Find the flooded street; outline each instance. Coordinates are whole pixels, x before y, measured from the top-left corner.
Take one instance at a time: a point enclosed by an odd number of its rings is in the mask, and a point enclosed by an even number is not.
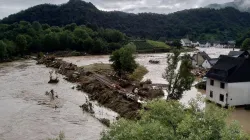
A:
[[[97,119],[88,113],[84,113],[79,106],[86,102],[87,95],[82,92],[79,92],[70,88],[74,85],[62,79],[63,77],[59,75],[60,82],[56,85],[51,85],[47,83],[49,79],[49,73],[50,69],[42,65],[36,65],[36,62],[32,60],[23,61],[0,64],[0,138],[2,140],[43,140],[55,137],[62,131],[65,133],[67,139],[72,140],[97,140],[100,138],[100,134],[105,128]],[[94,106],[95,116],[99,118],[106,118],[112,120],[114,120],[117,114],[105,108]],[[55,102],[50,102],[49,96],[45,96],[45,92],[50,90],[53,89],[59,97]],[[56,104],[58,107],[55,111],[54,107]],[[44,103],[52,103],[50,104],[42,104]]]

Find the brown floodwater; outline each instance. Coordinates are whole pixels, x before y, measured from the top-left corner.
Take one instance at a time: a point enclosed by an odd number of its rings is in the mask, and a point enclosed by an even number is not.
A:
[[[161,53],[163,54],[138,54],[136,58],[137,63],[144,66],[148,69],[149,72],[144,76],[143,80],[150,79],[151,79],[153,83],[166,84],[167,84],[166,80],[162,78],[162,74],[163,74],[167,65],[166,62],[166,53]],[[109,61],[109,57],[108,55],[104,55],[102,56],[91,56],[71,57],[63,58],[65,61],[73,63],[79,66],[83,66],[95,63],[110,63]],[[229,120],[235,120],[239,122],[239,123],[243,128],[246,132],[250,133],[250,119],[249,121],[250,115],[250,111],[247,111],[241,108],[236,108],[229,118]],[[199,81],[196,81],[191,89],[191,90],[185,92],[182,99],[180,101],[181,103],[186,104],[192,99],[197,97],[199,95],[203,95],[201,96],[205,97],[205,91],[199,90],[194,87],[194,85]],[[229,49],[213,49],[211,50],[208,49],[203,51],[208,51],[207,53],[214,57],[215,53],[217,57],[220,54],[224,54],[228,53]],[[160,64],[155,65],[155,64],[148,63],[150,59],[156,60],[160,60]],[[200,104],[201,107],[205,107],[205,104]]]
[[[87,99],[87,95],[85,93],[71,89],[71,87],[76,85],[63,80],[63,76],[59,75],[60,82],[56,85],[51,85],[47,83],[49,79],[49,72],[51,69],[41,65],[36,65],[36,62],[32,60],[28,60],[24,61],[20,61],[0,64],[0,140],[43,140],[55,137],[62,131],[65,133],[67,139],[72,140],[96,140],[100,139],[100,134],[106,127],[95,118],[106,118],[112,121],[114,121],[117,114],[111,110],[101,107],[94,103],[94,108],[95,114],[93,116],[88,113],[84,113],[79,106],[85,103]],[[49,97],[45,96],[45,92],[50,90],[54,89],[59,98],[51,102]],[[52,108],[56,105],[56,106],[60,107],[56,109]]]

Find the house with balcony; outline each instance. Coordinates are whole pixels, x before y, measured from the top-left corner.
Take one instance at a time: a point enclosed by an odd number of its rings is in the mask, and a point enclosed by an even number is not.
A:
[[[206,98],[211,101],[224,107],[229,106],[235,106],[250,105],[250,73],[249,75],[250,69],[250,59],[248,58],[224,56],[220,56],[220,57],[217,63],[210,69],[206,75],[207,79],[206,88]]]

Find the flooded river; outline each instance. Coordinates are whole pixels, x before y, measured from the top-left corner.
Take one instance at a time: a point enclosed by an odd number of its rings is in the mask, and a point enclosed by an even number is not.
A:
[[[95,117],[87,113],[84,113],[79,106],[86,102],[87,96],[85,93],[70,89],[75,85],[64,80],[62,76],[59,76],[60,82],[56,85],[47,84],[49,77],[49,72],[51,69],[41,65],[36,65],[34,60],[25,60],[27,61],[22,61],[0,64],[0,140],[42,140],[55,137],[62,131],[64,132],[68,140],[97,140],[100,138],[100,134],[106,127],[101,124],[96,118],[106,118],[113,121],[117,115],[116,113],[108,109],[99,106],[95,104],[94,109],[95,113]],[[150,79],[155,83],[167,83],[162,77],[162,74],[166,66],[166,54],[141,54],[137,56],[136,61],[140,64],[145,66],[150,72],[143,79]],[[109,56],[89,56],[85,57],[72,57],[64,58],[64,60],[82,66],[97,63],[109,63]],[[250,112],[243,109],[237,109],[231,114],[230,119],[234,120],[238,120],[245,130],[250,133],[250,122],[249,120]],[[186,92],[181,100],[181,102],[186,104],[191,99],[203,94],[193,87],[191,90]],[[54,89],[59,98],[54,102],[50,102],[49,97],[45,96],[45,92],[50,90]],[[147,62],[151,59],[158,60],[162,62],[158,65],[154,65]],[[56,104],[60,108],[53,109]]]
[[[85,93],[70,89],[74,85],[62,79],[62,76],[59,77],[60,81],[58,85],[50,85],[47,83],[49,79],[49,71],[52,70],[41,65],[36,65],[36,62],[32,60],[23,61],[0,64],[0,138],[2,140],[43,140],[55,137],[62,131],[65,133],[67,139],[72,140],[97,140],[100,138],[100,134],[105,128],[96,118],[87,113],[84,113],[79,106],[86,102],[87,95]],[[111,120],[114,120],[117,114],[105,108],[94,106],[95,115],[99,118],[107,118]],[[50,90],[53,89],[59,97],[55,102],[50,102],[49,97],[45,96],[45,92]],[[55,104],[60,108],[55,109],[53,108]]]
[[[166,53],[162,53],[160,54],[138,54],[136,58],[137,63],[144,66],[148,69],[149,72],[145,75],[143,80],[150,79],[151,79],[153,83],[166,84],[167,84],[166,80],[162,78],[162,74],[163,74],[167,65],[166,64]],[[110,63],[109,61],[109,57],[108,55],[104,55],[102,56],[93,56],[73,57],[63,58],[63,60],[73,63],[79,66],[83,66],[95,63]],[[230,115],[230,120],[234,120],[239,121],[240,124],[246,132],[250,133],[250,120],[248,119],[250,116],[250,111],[247,111],[242,108],[238,108]],[[205,93],[206,92],[197,90],[195,87],[192,87],[191,90],[185,92],[182,99],[179,101],[184,104],[188,104],[188,102],[192,99],[197,97],[197,95],[201,95],[205,97]],[[232,49],[228,49],[208,48],[203,48],[199,51],[204,51],[209,54],[211,58],[215,58],[222,54],[223,55],[227,55],[231,50]],[[160,64],[157,64],[157,65],[149,63],[150,58],[151,59],[160,61]],[[205,106],[205,103],[204,105],[201,106]]]

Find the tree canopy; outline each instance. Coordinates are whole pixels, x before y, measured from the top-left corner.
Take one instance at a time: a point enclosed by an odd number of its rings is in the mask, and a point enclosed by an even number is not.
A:
[[[128,120],[122,119],[117,122],[111,126],[111,128],[106,131],[102,134],[102,140],[247,140],[249,137],[242,131],[240,126],[235,122],[231,122],[229,123],[225,120],[228,116],[229,112],[224,109],[208,103],[204,109],[199,108],[200,101],[196,100],[191,101],[188,107],[182,104],[177,101],[172,101],[156,100],[146,104],[144,108],[141,112],[141,120]]]
[[[134,54],[136,50],[134,45],[131,43],[118,50],[114,51],[110,57],[110,61],[112,62],[112,66],[115,71],[121,76],[121,74],[128,73],[132,73],[136,69],[137,65],[135,61],[135,59]]]
[[[180,52],[176,51],[175,50],[173,54],[168,54],[167,59],[167,67],[164,74],[163,73],[163,78],[167,80],[168,84],[167,90],[168,94],[167,100],[168,99],[172,99],[177,100],[181,99],[184,92],[184,91],[192,89],[191,88],[192,84],[194,81],[194,76],[191,72],[192,66],[191,61],[187,58],[190,58],[188,56],[184,56],[182,60],[180,62],[179,54],[180,56]],[[180,64],[180,67],[178,67],[178,64]]]
[[[0,58],[10,58],[13,56],[23,55],[28,54],[32,52],[41,52],[39,51],[48,52],[61,51],[70,50],[74,50],[84,52],[91,54],[105,54],[110,53],[115,50],[120,48],[127,43],[127,39],[126,35],[118,31],[113,29],[109,29],[97,28],[94,30],[86,26],[78,26],[75,24],[70,24],[62,27],[54,26],[50,26],[47,24],[41,24],[36,21],[31,23],[24,21],[20,21],[19,23],[7,24],[0,24],[0,45],[5,47],[1,47],[1,54],[5,53]]]
[[[108,12],[98,10],[93,4],[78,0],[76,1],[72,0],[67,3],[60,5],[43,4],[35,6],[5,18],[0,22],[10,24],[23,20],[31,22],[38,21],[42,24],[47,24],[54,26],[64,26],[75,22],[78,25],[85,25],[94,30],[99,27],[116,29],[125,33],[129,36],[133,36],[142,38],[146,38],[156,40],[163,38],[173,39],[186,37],[187,35],[193,40],[201,40],[222,41],[235,40],[239,34],[243,33],[245,30],[250,28],[250,14],[248,13],[241,12],[233,8],[227,8],[216,10],[217,9],[201,8],[193,9],[181,11],[166,15],[162,14],[147,13],[133,14],[116,11]],[[75,26],[73,25],[66,27],[71,30]],[[44,25],[43,28],[47,27]],[[116,37],[120,36],[113,36]]]
[[[248,38],[244,40],[241,47],[242,50],[250,50],[250,38]]]

